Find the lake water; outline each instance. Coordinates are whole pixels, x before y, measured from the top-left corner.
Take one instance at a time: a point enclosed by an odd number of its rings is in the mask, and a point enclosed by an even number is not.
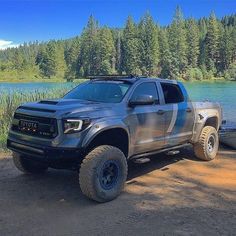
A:
[[[236,82],[217,82],[213,83],[201,82],[195,82],[191,83],[184,83],[187,89],[191,99],[194,101],[202,101],[206,100],[219,102],[223,108],[224,119],[234,121],[236,120]],[[4,91],[9,91],[13,92],[16,91],[20,91],[23,93],[31,92],[36,90],[39,91],[45,91],[45,89],[63,88],[67,88],[69,89],[77,85],[74,83],[0,83],[0,95]]]
[[[228,121],[233,121],[233,123],[236,119],[236,83],[234,82],[223,82],[225,83],[219,82],[212,83],[202,82],[195,82],[193,83],[184,83],[185,87],[186,87],[190,97],[192,101],[202,101],[207,100],[211,101],[218,102],[220,103],[223,109],[223,119],[225,119]]]

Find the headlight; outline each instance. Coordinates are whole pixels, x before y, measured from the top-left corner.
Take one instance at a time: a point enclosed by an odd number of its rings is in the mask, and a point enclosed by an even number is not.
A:
[[[89,119],[67,119],[63,122],[64,128],[63,126],[64,130],[65,135],[66,134],[75,133],[80,131],[84,128],[89,124]]]

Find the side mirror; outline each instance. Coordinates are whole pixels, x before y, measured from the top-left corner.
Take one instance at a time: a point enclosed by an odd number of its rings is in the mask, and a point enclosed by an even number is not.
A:
[[[140,95],[135,98],[131,98],[131,100],[129,102],[129,106],[132,107],[139,105],[151,105],[155,103],[155,100],[152,95]]]

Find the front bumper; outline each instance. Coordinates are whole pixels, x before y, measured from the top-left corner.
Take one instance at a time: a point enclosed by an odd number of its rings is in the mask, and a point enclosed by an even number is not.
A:
[[[51,163],[61,161],[78,161],[79,163],[84,156],[84,150],[81,148],[69,148],[55,147],[36,145],[34,144],[32,145],[22,141],[16,141],[8,138],[7,143],[7,148],[11,150],[20,154],[24,155],[25,158],[29,158],[31,159],[33,158],[38,161],[46,162]]]

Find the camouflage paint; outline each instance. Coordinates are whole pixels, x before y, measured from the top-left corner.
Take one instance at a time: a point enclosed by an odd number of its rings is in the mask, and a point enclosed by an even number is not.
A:
[[[27,103],[17,109],[16,112],[25,114],[30,116],[49,117],[57,119],[58,135],[55,139],[48,139],[36,137],[10,130],[8,140],[27,145],[44,148],[45,146],[57,148],[86,148],[93,139],[100,133],[106,130],[116,128],[121,128],[128,133],[129,141],[129,157],[144,152],[149,152],[155,150],[159,150],[168,147],[177,145],[188,142],[196,142],[204,124],[209,117],[217,117],[218,121],[217,130],[221,121],[221,109],[219,105],[214,103],[194,103],[190,102],[186,91],[183,85],[174,81],[170,80],[143,78],[132,79],[132,84],[130,89],[125,96],[121,103],[112,103],[108,104],[100,103],[83,104],[75,100],[58,99],[56,105],[33,103]],[[136,86],[141,83],[150,82],[156,83],[159,95],[159,100],[160,104],[152,105],[139,106],[132,108],[128,106],[129,100]],[[179,85],[184,96],[184,102],[177,104],[165,104],[162,89],[161,91],[160,82],[169,83],[174,83]],[[80,132],[73,134],[63,134],[62,120],[70,118],[80,118],[82,117],[88,117],[91,121],[90,125]],[[198,121],[198,114],[202,114],[204,118]],[[189,113],[185,111],[189,107],[193,110]],[[164,110],[163,114],[158,113],[159,110]],[[15,118],[12,122],[19,122]]]

